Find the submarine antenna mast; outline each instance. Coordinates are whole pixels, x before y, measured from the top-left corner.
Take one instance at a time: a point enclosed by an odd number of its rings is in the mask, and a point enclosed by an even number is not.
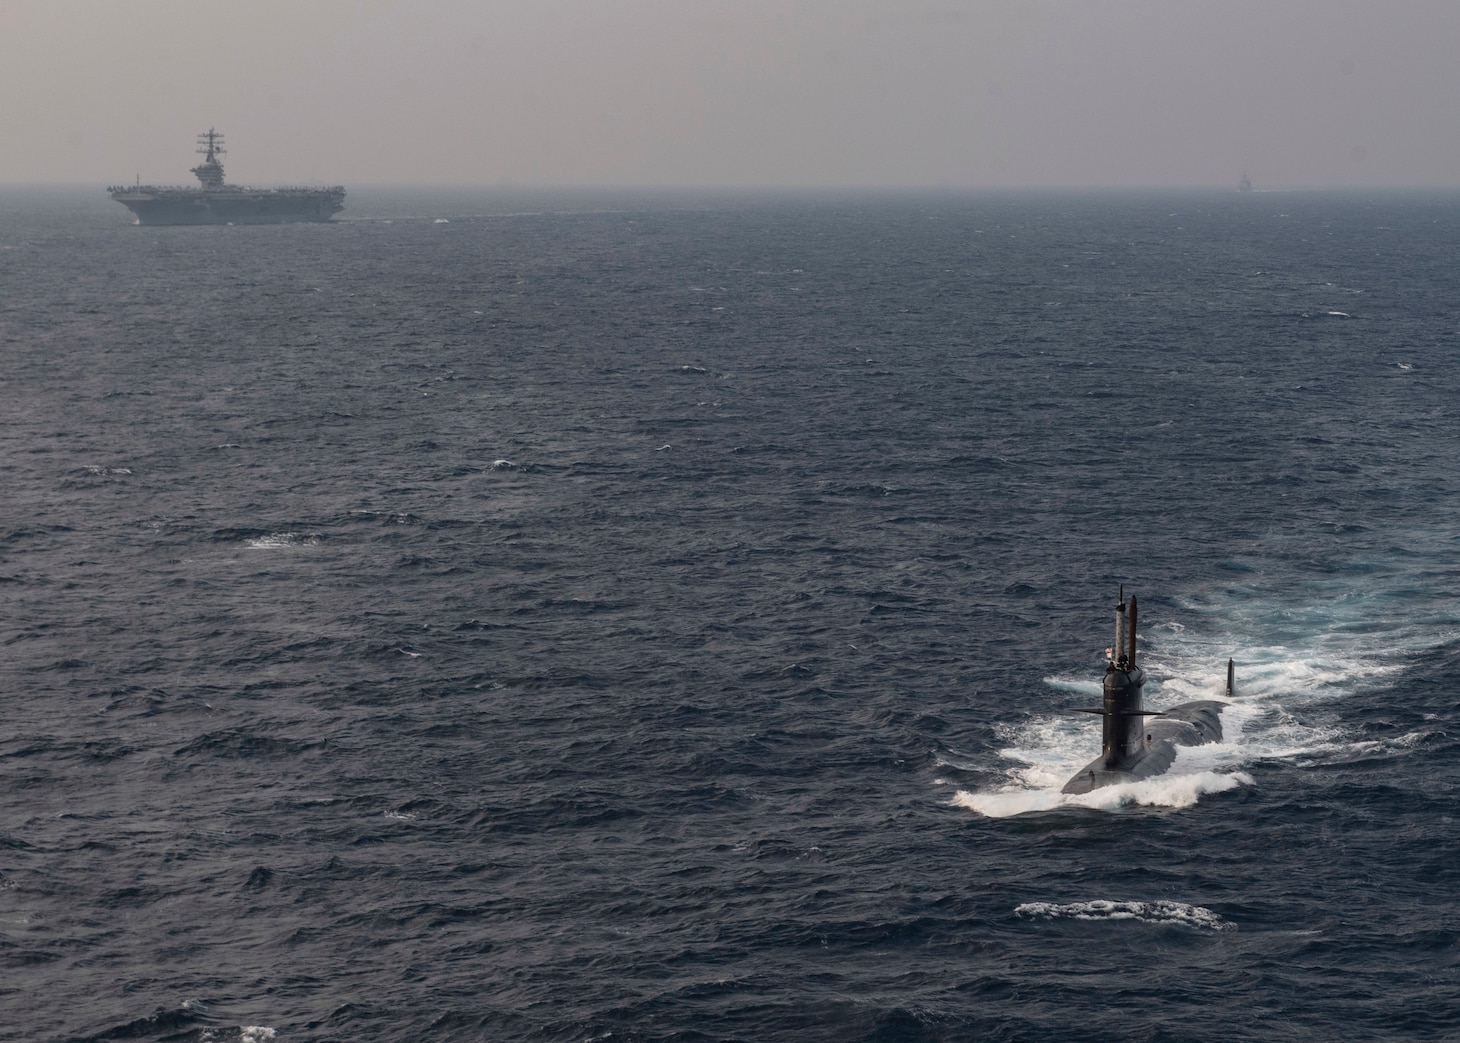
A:
[[[1119,589],[1118,602],[1115,617],[1115,638],[1111,650],[1111,669],[1116,668],[1122,658],[1125,645],[1125,613],[1126,609],[1123,591],[1123,583]]]
[[[1137,622],[1137,605],[1135,595],[1132,595],[1129,606],[1129,615],[1128,638],[1129,642],[1128,669],[1134,670],[1136,666],[1136,654],[1137,640],[1136,636]]]

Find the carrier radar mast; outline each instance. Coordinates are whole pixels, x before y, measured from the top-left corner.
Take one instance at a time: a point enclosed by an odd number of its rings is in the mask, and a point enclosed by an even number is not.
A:
[[[204,191],[216,191],[224,188],[224,169],[218,157],[227,153],[223,146],[223,135],[210,127],[208,132],[198,135],[198,154],[206,156],[204,161],[190,171],[198,177]]]

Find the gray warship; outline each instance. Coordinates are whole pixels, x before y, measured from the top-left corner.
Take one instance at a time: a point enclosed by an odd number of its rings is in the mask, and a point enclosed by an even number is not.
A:
[[[200,181],[200,188],[140,185],[108,187],[109,196],[132,211],[139,225],[183,225],[262,224],[329,221],[342,207],[346,191],[342,186],[320,188],[286,187],[267,189],[227,185],[224,180],[224,169],[219,157],[225,154],[222,134],[211,128],[198,136],[198,153],[204,156],[203,162],[190,170]]]

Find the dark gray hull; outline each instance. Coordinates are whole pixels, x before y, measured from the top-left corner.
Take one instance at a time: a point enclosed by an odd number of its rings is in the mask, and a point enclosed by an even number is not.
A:
[[[132,210],[140,225],[213,225],[272,224],[306,222],[328,222],[343,206],[344,188],[312,189],[227,189],[219,191],[150,188],[112,189],[110,197]]]
[[[1105,786],[1135,782],[1162,774],[1170,768],[1179,747],[1200,745],[1220,741],[1223,735],[1219,712],[1228,704],[1214,700],[1204,700],[1179,705],[1163,712],[1161,716],[1147,718],[1141,747],[1134,755],[1122,757],[1109,764],[1105,753],[1096,758],[1064,786],[1062,792],[1072,794],[1086,793]]]

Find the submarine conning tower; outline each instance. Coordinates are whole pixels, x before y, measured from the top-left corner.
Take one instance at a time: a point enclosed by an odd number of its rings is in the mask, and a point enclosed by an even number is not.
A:
[[[1145,682],[1144,672],[1137,662],[1137,602],[1133,594],[1128,605],[1121,589],[1115,615],[1115,638],[1103,683],[1103,739],[1102,750],[1105,766],[1112,770],[1142,751],[1145,726],[1142,689]]]

